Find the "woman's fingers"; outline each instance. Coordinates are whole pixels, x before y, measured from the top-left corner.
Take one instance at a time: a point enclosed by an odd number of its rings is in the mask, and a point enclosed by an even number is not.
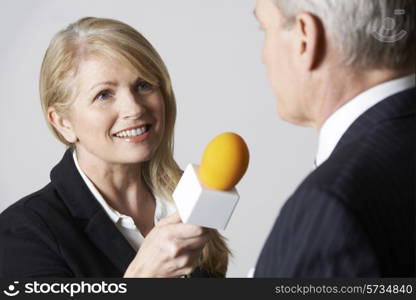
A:
[[[179,214],[176,213],[161,220],[146,237],[138,252],[126,271],[125,276],[136,277],[172,277],[185,275],[189,274],[198,263],[202,250],[208,239],[208,229],[195,225],[182,223]]]
[[[175,237],[165,244],[168,253],[171,258],[177,258],[181,256],[190,251],[197,251],[195,250],[201,251],[204,246],[208,240],[208,234],[202,234],[204,235],[193,237],[182,238]]]
[[[182,276],[191,274],[197,265],[201,256],[201,251],[199,250],[190,250],[192,251],[188,251],[184,254],[177,258],[177,265],[174,272],[173,271],[171,275],[174,277],[180,277]]]
[[[208,236],[206,233],[205,235],[197,237],[192,238],[184,239],[180,241],[180,248],[181,252],[186,251],[198,251],[202,249],[204,247],[208,240]]]
[[[157,226],[159,227],[164,226],[168,226],[170,227],[165,229],[170,232],[172,237],[176,238],[185,239],[202,236],[207,232],[207,229],[197,225],[190,224],[186,224],[182,223],[179,213],[175,213],[171,215],[160,220]]]
[[[187,224],[179,223],[180,224],[175,224],[169,225],[170,227],[169,229],[176,239],[186,239],[203,236],[207,233],[207,229],[204,228],[200,226],[191,224]]]
[[[166,217],[161,219],[158,223],[157,226],[162,226],[170,224],[177,224],[182,222],[182,221],[178,212],[175,213],[170,215]]]

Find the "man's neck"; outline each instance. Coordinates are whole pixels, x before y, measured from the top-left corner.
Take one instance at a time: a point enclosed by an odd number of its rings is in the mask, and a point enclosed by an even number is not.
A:
[[[321,93],[324,97],[320,97],[321,101],[321,104],[315,112],[316,117],[313,126],[318,132],[326,120],[336,111],[341,107],[353,99],[358,95],[367,90],[382,83],[404,76],[411,74],[413,72],[407,71],[398,72],[400,71],[382,70],[370,70],[372,71],[360,72],[344,72],[344,74],[337,76],[337,84],[326,85]]]

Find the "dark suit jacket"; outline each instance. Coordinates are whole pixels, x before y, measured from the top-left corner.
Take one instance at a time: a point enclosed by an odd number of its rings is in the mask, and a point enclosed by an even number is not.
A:
[[[5,210],[0,216],[0,276],[5,277],[53,276],[60,277],[121,277],[136,254],[134,250],[119,231],[89,190],[77,170],[73,160],[71,151],[67,150],[61,162],[51,170],[51,182],[42,189],[20,200]],[[207,277],[208,273],[196,268],[191,277]]]
[[[342,137],[330,157],[307,177],[284,205],[265,244],[257,263],[255,277],[415,277],[415,191],[416,121],[415,117],[416,97],[416,89],[412,88],[385,99],[362,114],[349,128]]]

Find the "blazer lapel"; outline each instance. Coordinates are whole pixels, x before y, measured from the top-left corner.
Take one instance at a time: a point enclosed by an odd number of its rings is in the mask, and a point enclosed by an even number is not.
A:
[[[84,231],[91,241],[114,265],[119,270],[122,275],[136,254],[134,250],[123,236],[98,202],[88,188],[76,168],[72,155],[71,149],[67,149],[62,159],[52,170],[50,175],[52,184],[54,185],[60,197],[66,205],[68,209],[73,217],[79,219],[81,224],[84,224]]]
[[[132,260],[133,260],[136,254],[134,250],[118,230],[114,224],[103,209],[99,209],[90,219],[89,222],[85,228],[85,232],[89,237],[91,241],[95,244],[120,271],[123,275]]]

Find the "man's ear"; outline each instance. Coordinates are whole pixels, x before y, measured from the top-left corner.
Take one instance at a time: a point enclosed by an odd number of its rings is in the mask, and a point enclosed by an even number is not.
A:
[[[296,16],[296,24],[295,22],[297,40],[296,51],[300,58],[300,61],[305,68],[310,71],[318,67],[322,61],[325,55],[326,45],[325,31],[320,19],[313,15],[309,13],[301,13]]]
[[[71,143],[75,143],[78,139],[76,135],[72,125],[70,121],[62,116],[53,106],[48,108],[47,115],[48,120],[51,125],[65,138],[67,142]]]

